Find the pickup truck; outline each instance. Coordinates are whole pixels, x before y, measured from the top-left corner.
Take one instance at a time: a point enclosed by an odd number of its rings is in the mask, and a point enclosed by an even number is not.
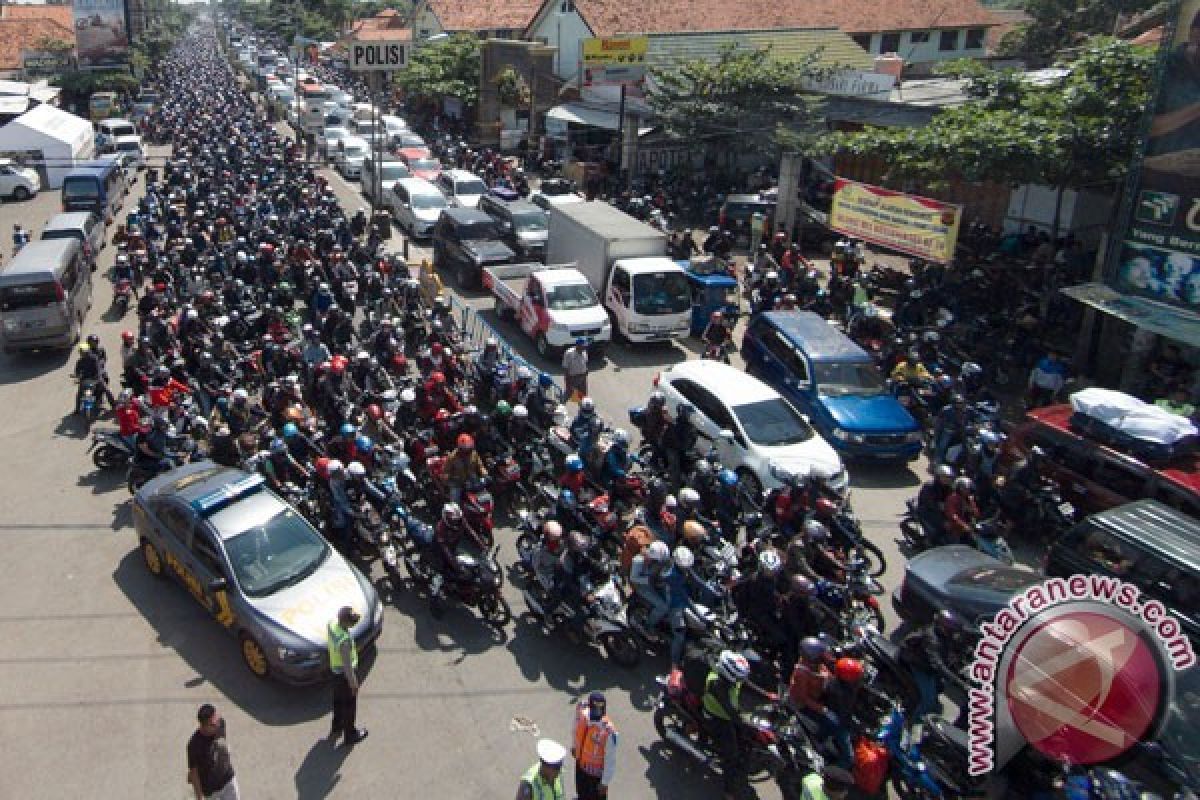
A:
[[[590,352],[599,359],[613,336],[609,318],[586,277],[575,266],[523,263],[485,267],[482,272],[483,285],[495,296],[495,311],[500,318],[515,320],[523,332],[534,340],[536,348],[543,357],[554,359],[563,349],[582,337],[588,339]]]

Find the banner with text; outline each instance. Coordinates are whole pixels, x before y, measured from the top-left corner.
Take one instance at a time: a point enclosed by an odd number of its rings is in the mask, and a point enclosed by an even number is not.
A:
[[[935,262],[946,263],[953,259],[961,215],[961,207],[931,199],[837,178],[835,183],[829,227],[839,232],[875,244]]]
[[[582,58],[581,71],[583,88],[624,85],[628,96],[643,97],[646,71],[646,58],[648,50],[648,37],[628,37],[590,38],[582,40]]]
[[[79,69],[101,69],[127,66],[129,62],[129,43],[125,0],[74,0],[73,7],[78,65]]]

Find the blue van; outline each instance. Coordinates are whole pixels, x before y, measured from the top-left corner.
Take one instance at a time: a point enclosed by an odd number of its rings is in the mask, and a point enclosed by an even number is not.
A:
[[[773,387],[810,418],[810,422],[844,458],[914,460],[920,455],[923,435],[919,424],[885,387],[885,380],[868,353],[820,316],[811,312],[775,311],[756,314],[747,326],[740,348],[748,371]]]
[[[63,212],[82,211],[94,211],[109,223],[114,219],[122,206],[129,189],[124,169],[118,156],[113,155],[83,164],[70,172],[64,179],[61,192],[62,208]]]

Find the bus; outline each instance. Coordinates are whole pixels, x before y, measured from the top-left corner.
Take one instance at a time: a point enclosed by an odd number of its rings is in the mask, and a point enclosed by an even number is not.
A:
[[[305,133],[316,133],[323,128],[325,116],[325,103],[329,101],[331,96],[329,89],[317,83],[303,83],[299,85],[300,113],[300,121],[301,127]]]

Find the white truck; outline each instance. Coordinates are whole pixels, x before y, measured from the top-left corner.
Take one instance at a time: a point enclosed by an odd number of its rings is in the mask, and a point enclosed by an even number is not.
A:
[[[483,286],[495,296],[495,311],[500,318],[514,320],[525,334],[534,340],[536,348],[543,357],[553,359],[579,338],[587,338],[591,355],[601,358],[611,339],[612,330],[608,316],[587,278],[572,265],[544,265],[535,263],[490,266],[483,269]]]
[[[665,256],[667,235],[606,204],[597,202],[582,202],[556,206],[550,217],[546,263],[574,263],[599,295],[610,318],[615,334],[630,342],[655,342],[685,337],[689,333],[691,313],[691,294],[684,270]]]

